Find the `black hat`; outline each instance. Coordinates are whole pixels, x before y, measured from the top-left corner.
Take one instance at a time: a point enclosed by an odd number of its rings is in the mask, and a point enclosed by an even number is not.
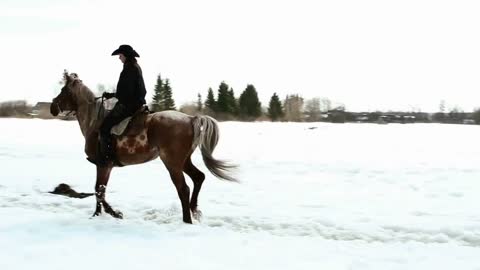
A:
[[[124,56],[128,57],[140,57],[138,53],[134,50],[133,49],[130,45],[127,45],[123,44],[125,45],[120,45],[118,49],[115,50],[112,54],[112,56],[120,54],[126,55]]]

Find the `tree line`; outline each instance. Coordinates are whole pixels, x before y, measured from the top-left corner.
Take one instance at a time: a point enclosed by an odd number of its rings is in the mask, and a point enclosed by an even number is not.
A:
[[[465,112],[458,106],[448,109],[445,101],[441,101],[437,113],[424,113],[417,109],[409,112],[382,112],[378,111],[372,112],[348,112],[344,105],[335,105],[327,98],[313,98],[305,100],[300,94],[289,94],[282,99],[277,93],[273,93],[267,106],[263,107],[259,100],[257,90],[253,84],[248,84],[238,97],[235,94],[234,90],[223,80],[215,91],[210,87],[206,92],[206,99],[201,93],[197,93],[196,101],[180,105],[178,110],[191,115],[200,114],[206,114],[214,117],[219,120],[234,120],[251,121],[260,120],[302,122],[328,121],[333,122],[378,122],[386,119],[395,122],[410,122],[412,118],[416,122],[454,123],[473,123],[480,124],[480,107],[472,112]],[[23,100],[0,102],[0,117],[38,117],[49,118],[44,115],[49,115],[49,102],[40,102],[33,107]],[[156,80],[152,101],[149,105],[151,111],[177,110],[170,81],[169,79],[163,79],[159,73]],[[115,91],[114,88],[99,84],[97,88],[97,94],[101,95],[104,91]]]
[[[412,117],[417,121],[424,122],[449,123],[463,123],[473,121],[480,125],[480,108],[471,113],[467,113],[456,106],[447,112],[445,102],[441,100],[438,112],[431,114],[418,111],[406,112],[380,112],[360,113],[348,112],[344,105],[335,105],[327,98],[313,98],[306,100],[299,94],[290,94],[282,99],[275,92],[271,97],[267,107],[263,107],[259,100],[257,90],[253,84],[248,84],[237,98],[233,89],[223,80],[216,90],[209,88],[204,99],[201,93],[197,94],[196,102],[187,103],[180,106],[179,110],[188,114],[195,114],[200,113],[210,115],[220,120],[237,120],[250,121],[259,120],[305,122],[327,121],[338,122],[357,122],[359,118],[366,119],[370,122],[380,121],[385,118]],[[150,106],[152,111],[173,110],[177,109],[175,105],[169,80],[163,80],[159,74]]]
[[[215,91],[210,87],[207,91],[205,100],[200,92],[197,95],[196,102],[187,103],[180,106],[179,110],[188,114],[193,114],[200,113],[210,115],[220,120],[238,120],[251,121],[259,119],[261,120],[282,121],[320,121],[323,113],[331,109],[331,101],[324,98],[314,98],[306,101],[298,94],[287,95],[285,99],[281,100],[277,93],[272,94],[267,108],[263,108],[258,96],[257,90],[253,84],[248,84],[238,97],[235,94],[234,89],[223,80],[219,85],[217,90]],[[154,90],[154,92],[150,106],[150,110],[155,111],[172,110],[176,110],[175,102],[173,98],[172,89],[168,79],[163,80],[159,73]]]

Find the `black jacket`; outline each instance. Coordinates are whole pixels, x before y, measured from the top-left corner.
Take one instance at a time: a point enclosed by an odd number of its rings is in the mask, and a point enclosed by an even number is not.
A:
[[[128,110],[135,110],[139,108],[144,104],[146,104],[145,98],[146,94],[146,91],[141,68],[137,63],[126,62],[122,71],[118,82],[115,96],[120,104],[124,105]]]

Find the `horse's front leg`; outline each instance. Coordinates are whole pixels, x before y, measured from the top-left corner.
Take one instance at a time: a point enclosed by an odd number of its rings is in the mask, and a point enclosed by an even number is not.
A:
[[[116,218],[123,218],[123,214],[119,211],[113,210],[111,206],[106,202],[105,197],[106,189],[109,179],[112,167],[103,167],[97,166],[97,175],[95,189],[96,202],[96,206],[95,213],[92,215],[95,216],[101,215],[102,205],[105,211],[105,212],[111,215]]]

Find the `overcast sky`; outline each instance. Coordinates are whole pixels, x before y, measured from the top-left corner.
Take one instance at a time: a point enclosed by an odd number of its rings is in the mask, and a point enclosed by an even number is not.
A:
[[[139,62],[144,72],[148,98],[152,97],[156,76],[160,73],[171,81],[177,105],[194,100],[199,92],[205,97],[209,86],[216,90],[222,80],[230,85],[238,96],[249,83],[255,85],[263,105],[267,105],[272,94],[276,92],[283,98],[288,94],[298,93],[305,98],[326,97],[343,104],[350,110],[398,109],[436,111],[441,100],[445,100],[448,109],[456,105],[467,111],[480,106],[480,1],[428,1],[424,0],[380,1],[260,1],[215,1],[211,0],[193,1],[136,1],[0,0],[0,52],[2,61],[0,67],[0,101],[15,99],[26,99],[31,102],[50,100],[60,90],[59,82],[64,68],[77,73],[92,90],[100,83],[110,86],[115,86],[122,66],[118,58],[109,54],[121,44],[131,44],[140,55]]]

